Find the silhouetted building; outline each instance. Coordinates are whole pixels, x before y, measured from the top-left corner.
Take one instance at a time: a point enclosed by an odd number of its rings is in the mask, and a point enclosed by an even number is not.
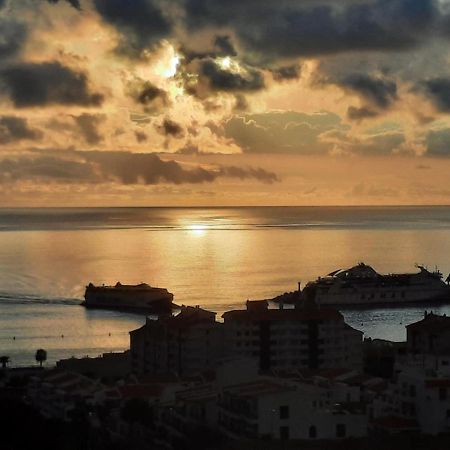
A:
[[[132,372],[139,375],[172,373],[184,377],[192,375],[214,366],[223,355],[223,325],[215,320],[216,314],[197,307],[183,306],[180,313],[176,316],[160,317],[156,320],[148,319],[143,327],[130,332],[130,345]]]
[[[71,358],[59,360],[56,364],[57,368],[68,371],[75,372],[95,378],[114,378],[127,376],[130,372],[131,367],[130,362],[130,352],[128,351],[118,353],[107,353],[95,358],[90,357],[78,358],[73,357]]]
[[[245,310],[239,310],[229,311],[223,314],[226,336],[227,354],[231,356],[253,358],[257,358],[261,370],[304,368],[316,369],[321,368],[362,368],[362,339],[363,333],[347,325],[341,313],[335,309],[329,308],[318,308],[312,300],[303,302],[303,306],[292,309],[284,309],[281,304],[279,309],[269,309],[266,301],[248,301]]]
[[[406,326],[407,332],[407,348],[409,352],[417,354],[430,354],[434,355],[445,354],[450,354],[450,317],[437,315],[431,312],[429,313],[425,312],[425,316],[422,320]]]

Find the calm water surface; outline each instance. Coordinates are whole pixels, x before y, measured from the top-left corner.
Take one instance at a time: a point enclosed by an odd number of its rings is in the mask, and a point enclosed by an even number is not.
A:
[[[128,332],[145,322],[142,316],[115,312],[86,310],[80,304],[86,283],[136,283],[144,281],[156,286],[166,287],[175,294],[175,303],[202,306],[221,313],[230,308],[242,307],[245,300],[271,297],[287,290],[295,289],[298,281],[306,282],[326,273],[364,261],[382,272],[414,271],[414,263],[437,267],[447,275],[450,271],[450,207],[342,208],[217,208],[199,209],[167,208],[40,209],[0,209],[0,353],[9,355],[16,365],[32,363],[36,348],[47,348],[49,362],[68,356],[97,355],[102,352],[122,350],[128,347]],[[347,321],[372,337],[401,340],[405,337],[404,325],[420,319],[425,308],[415,308],[363,311],[344,311]],[[436,311],[450,313],[450,306]]]

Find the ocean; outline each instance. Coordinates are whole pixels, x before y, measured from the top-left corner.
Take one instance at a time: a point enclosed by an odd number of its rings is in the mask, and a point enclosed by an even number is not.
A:
[[[450,270],[450,207],[248,207],[242,208],[88,208],[0,209],[0,354],[10,356],[12,365],[33,365],[36,348],[47,349],[49,365],[66,356],[96,356],[105,352],[126,350],[129,344],[129,331],[142,326],[145,316],[102,310],[87,310],[80,305],[86,283],[104,284],[146,282],[155,286],[168,288],[174,295],[176,304],[197,305],[221,313],[232,308],[243,308],[247,299],[269,298],[286,291],[295,290],[299,281],[303,284],[321,275],[362,262],[372,265],[379,272],[414,272],[416,263],[440,269],[446,277]],[[370,337],[400,341],[406,338],[405,325],[422,318],[425,308],[416,306],[410,308],[343,311],[347,321]],[[437,312],[450,314],[450,306],[432,309]]]

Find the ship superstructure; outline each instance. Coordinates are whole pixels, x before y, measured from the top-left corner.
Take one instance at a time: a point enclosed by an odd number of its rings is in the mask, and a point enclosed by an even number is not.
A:
[[[350,268],[333,271],[327,275],[307,284],[302,292],[313,289],[315,300],[318,305],[390,305],[395,306],[399,304],[408,303],[445,302],[450,300],[450,287],[442,279],[442,273],[436,269],[435,271],[429,271],[426,267],[418,265],[419,271],[415,273],[393,274],[379,274],[371,266],[360,263]]]
[[[96,286],[91,283],[86,287],[84,304],[86,307],[140,310],[157,313],[166,312],[170,312],[172,308],[173,294],[164,288],[153,287],[145,283],[134,285],[128,285],[118,282],[113,286]]]

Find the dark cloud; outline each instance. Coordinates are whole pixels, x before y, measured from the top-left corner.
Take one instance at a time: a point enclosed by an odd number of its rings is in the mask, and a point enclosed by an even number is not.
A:
[[[28,30],[25,24],[4,17],[0,17],[0,61],[14,57],[19,54],[25,42],[28,35]]]
[[[208,59],[201,62],[200,67],[200,73],[207,78],[211,89],[219,91],[254,91],[262,89],[265,87],[264,78],[262,72],[254,68],[246,67],[243,71],[235,72],[222,67],[212,59]]]
[[[184,136],[184,130],[182,126],[176,122],[168,118],[165,118],[160,126],[158,126],[158,131],[162,134],[166,136],[170,136],[176,138],[183,138]]]
[[[298,64],[293,64],[295,65],[284,66],[271,69],[271,70],[273,77],[276,81],[280,81],[298,79],[302,70]]]
[[[270,183],[277,181],[277,175],[260,169],[247,168],[241,169],[232,167],[220,166],[217,168],[207,169],[200,166],[193,169],[185,169],[182,165],[177,162],[172,160],[168,161],[163,160],[155,154],[135,154],[120,152],[89,152],[86,156],[87,160],[93,162],[97,163],[104,176],[112,176],[124,184],[135,184],[139,183],[150,184],[156,184],[165,182],[174,184],[214,182],[218,177],[224,177],[244,179],[254,179],[265,182]]]
[[[4,83],[14,105],[19,108],[51,105],[56,104],[88,106],[97,106],[101,104],[104,98],[101,94],[91,92],[86,74],[62,65],[61,63],[54,61],[55,62],[33,63],[18,63],[3,69],[0,73],[0,77]]]
[[[435,79],[430,79],[423,82],[419,85],[419,89],[425,92],[430,98],[433,103],[439,111],[448,113],[450,110],[450,78],[433,78]]]
[[[151,112],[159,110],[170,105],[170,101],[167,92],[148,81],[141,80],[137,80],[129,84],[128,89],[128,93],[138,104],[142,105],[147,112]]]
[[[16,158],[5,158],[0,160],[0,183],[9,183],[22,180],[27,181],[64,182],[62,183],[82,183],[91,182],[97,178],[92,166],[81,161],[71,158],[46,155],[29,155]]]
[[[377,0],[360,2],[346,1],[330,1],[320,2],[291,0],[281,1],[234,0],[225,2],[221,0],[185,0],[187,21],[191,31],[215,26],[232,28],[239,39],[241,44],[262,60],[336,53],[357,50],[394,50],[410,48],[419,44],[423,38],[424,34],[433,29],[438,13],[435,0]]]
[[[375,117],[379,115],[380,114],[376,111],[367,107],[363,107],[359,108],[358,107],[350,106],[347,110],[347,116],[350,120],[359,121],[366,119]]]
[[[379,77],[375,77],[365,74],[354,74],[346,77],[335,83],[358,94],[371,104],[381,109],[387,109],[397,98],[397,86],[395,81]]]
[[[95,145],[100,143],[103,139],[103,137],[100,133],[98,129],[99,125],[104,121],[105,117],[101,114],[94,114],[84,113],[78,116],[72,116],[74,120],[79,131],[84,139],[88,144]]]
[[[221,168],[220,172],[223,176],[235,178],[244,179],[253,178],[262,182],[265,183],[271,184],[275,182],[280,181],[278,177],[275,173],[267,171],[261,168],[250,168],[252,167],[243,168],[235,166],[227,166]]]
[[[135,131],[135,137],[137,142],[140,143],[147,141],[148,137],[147,134],[142,131]]]
[[[18,141],[25,140],[38,140],[42,138],[42,131],[29,127],[27,120],[23,118],[12,116],[0,116],[0,144],[5,144]]]
[[[199,166],[187,169],[175,160],[165,161],[155,154],[150,153],[144,154],[124,152],[104,151],[58,151],[55,155],[53,152],[35,151],[30,154],[16,158],[7,157],[0,160],[0,182],[7,182],[24,180],[49,181],[64,183],[92,183],[96,184],[114,182],[127,185],[143,184],[154,185],[162,183],[173,184],[188,184],[211,183],[219,178],[252,179],[260,182],[271,183],[278,181],[276,174],[257,168],[242,168],[231,166],[220,166],[205,168]]]
[[[217,50],[217,56],[236,56],[237,54],[236,50],[233,44],[232,44],[230,36],[226,35],[220,35],[215,37],[214,45]]]
[[[212,59],[229,56],[237,56],[237,52],[231,40],[230,36],[226,35],[216,35],[212,43],[211,48],[200,51],[196,51],[184,46],[180,47],[180,51],[183,55],[184,62],[188,64],[194,60],[201,59],[212,58]]]
[[[129,56],[140,56],[142,50],[155,45],[164,37],[168,37],[172,30],[172,25],[164,15],[160,7],[160,2],[153,0],[93,0],[96,9],[104,20],[115,27],[121,33],[121,41],[118,48],[119,51]]]
[[[80,11],[81,11],[81,5],[79,0],[64,0],[74,8]],[[56,4],[60,2],[60,0],[47,0],[47,2],[52,4]]]

